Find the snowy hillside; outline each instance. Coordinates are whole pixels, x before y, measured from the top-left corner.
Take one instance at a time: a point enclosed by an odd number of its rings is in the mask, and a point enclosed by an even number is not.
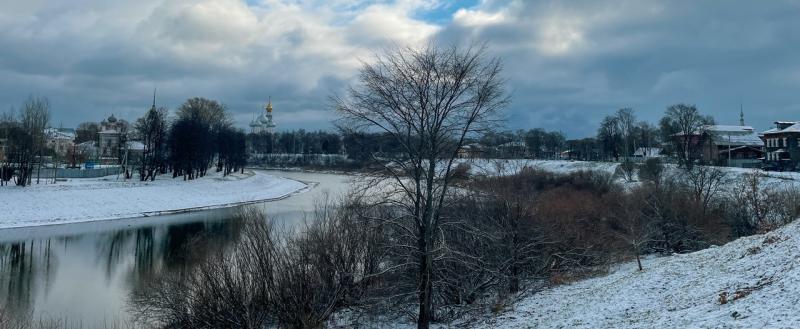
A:
[[[94,179],[73,179],[57,184],[36,184],[26,187],[9,186],[0,188],[0,198],[3,204],[0,208],[0,228],[47,225],[156,215],[160,213],[224,207],[241,203],[274,199],[289,195],[305,188],[305,184],[292,180],[276,177],[257,171],[247,171],[243,174],[233,174],[223,178],[220,173],[210,173],[205,177],[191,181],[183,181],[180,177],[172,180],[171,175],[163,175],[153,182],[140,182],[136,180],[120,181],[116,176]]]
[[[525,167],[529,167],[557,173],[565,173],[585,170],[602,171],[614,174],[619,163],[607,162],[572,161],[560,160],[543,160],[521,159],[473,159],[471,160],[459,159],[459,163],[465,163],[471,166],[471,174],[488,175],[498,175],[511,174],[517,172]]]
[[[543,291],[517,303],[512,309],[495,317],[472,324],[475,328],[800,328],[800,230],[800,222],[795,222],[771,233],[742,238],[720,247],[715,247],[693,253],[645,260],[643,273],[636,271],[634,264],[624,264],[609,275],[570,284]]]

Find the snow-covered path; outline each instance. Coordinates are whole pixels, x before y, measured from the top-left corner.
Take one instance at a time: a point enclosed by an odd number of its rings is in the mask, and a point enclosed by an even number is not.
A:
[[[154,182],[140,182],[136,180],[118,181],[115,176],[95,179],[74,179],[56,184],[36,184],[23,188],[12,186],[0,188],[0,228],[46,225],[149,216],[164,213],[225,207],[241,203],[272,200],[285,197],[306,188],[305,184],[292,180],[276,177],[257,171],[245,171],[245,174],[235,174],[224,177],[216,173],[211,173],[203,178],[191,181],[184,181],[180,178],[172,179],[170,175],[162,175]]]
[[[582,281],[543,291],[516,304],[513,310],[495,317],[486,319],[472,326],[478,328],[800,328],[800,220],[771,233],[743,238],[720,247],[716,247],[689,254],[677,255],[646,260],[643,273],[636,271],[633,263],[625,264],[607,276]]]

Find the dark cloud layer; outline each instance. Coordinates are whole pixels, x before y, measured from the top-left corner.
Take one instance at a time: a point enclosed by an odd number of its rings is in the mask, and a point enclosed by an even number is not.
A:
[[[340,91],[351,80],[361,58],[368,58],[371,49],[390,43],[417,44],[429,36],[452,42],[487,41],[492,54],[503,58],[513,102],[506,114],[510,129],[537,127],[559,129],[575,137],[593,134],[601,117],[621,107],[633,107],[642,119],[657,120],[666,106],[679,102],[692,103],[721,123],[737,123],[739,106],[744,106],[747,123],[764,130],[775,120],[800,120],[800,103],[796,94],[800,83],[800,2],[796,1],[523,1],[485,0],[457,10],[459,2],[430,0],[362,1],[320,1],[158,0],[129,1],[35,1],[6,3],[0,11],[0,109],[18,106],[29,94],[49,96],[53,105],[54,124],[72,125],[113,113],[133,120],[148,106],[154,86],[159,89],[159,102],[173,108],[190,96],[206,96],[227,103],[242,127],[271,95],[276,107],[276,119],[285,128],[328,129],[333,115],[327,108],[327,95]]]

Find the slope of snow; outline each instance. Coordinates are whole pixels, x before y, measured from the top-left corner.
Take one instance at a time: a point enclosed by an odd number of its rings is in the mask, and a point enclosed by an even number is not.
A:
[[[599,171],[603,171],[613,174],[620,163],[556,160],[509,159],[474,159],[470,160],[464,159],[459,159],[458,163],[465,163],[471,166],[470,170],[472,174],[487,175],[503,175],[515,173],[525,167],[529,167],[557,173],[566,173],[584,170]]]
[[[771,233],[742,238],[720,247],[714,247],[693,253],[652,259],[644,263],[645,271],[637,272],[633,263],[623,265],[607,276],[590,279],[545,290],[519,302],[509,312],[470,325],[477,328],[800,328],[800,220]]]
[[[202,178],[191,181],[184,181],[180,178],[172,179],[170,175],[163,175],[153,182],[140,182],[136,180],[120,181],[114,176],[95,179],[73,179],[57,184],[36,184],[23,188],[14,186],[0,187],[0,228],[22,227],[126,218],[151,216],[160,214],[225,207],[243,203],[272,200],[285,197],[306,188],[305,184],[292,180],[272,176],[256,171],[247,171],[243,174],[234,174],[224,177],[217,173],[212,173]]]

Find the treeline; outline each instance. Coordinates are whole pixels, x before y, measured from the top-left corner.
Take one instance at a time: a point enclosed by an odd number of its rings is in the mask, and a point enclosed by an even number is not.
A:
[[[112,155],[121,166],[121,172],[129,179],[137,172],[140,181],[155,180],[157,175],[171,172],[173,177],[182,177],[186,180],[204,176],[210,167],[226,175],[245,168],[248,158],[245,133],[233,126],[225,106],[215,101],[202,98],[192,98],[183,103],[177,110],[174,118],[170,118],[167,109],[153,106],[132,125],[122,120],[116,122],[117,136]],[[48,147],[46,130],[50,125],[50,104],[46,98],[31,97],[23,103],[18,114],[13,111],[3,113],[0,120],[0,185],[5,185],[12,181],[19,186],[29,185],[35,176],[38,184],[38,174],[45,166],[56,167],[61,164],[56,160],[58,153]],[[100,148],[99,141],[100,126],[96,123],[80,123],[76,131],[75,146],[67,150],[65,161],[73,166],[92,159],[80,150],[81,143],[90,142],[92,148]],[[144,148],[131,150],[132,142],[141,142]]]
[[[658,149],[663,155],[672,156],[682,164],[699,160],[702,144],[687,138],[679,138],[700,132],[703,126],[715,124],[714,117],[707,115],[703,115],[694,105],[676,104],[666,108],[663,116],[656,125],[637,119],[635,111],[630,108],[619,109],[614,114],[604,117],[600,123],[595,136],[581,139],[567,139],[563,132],[549,131],[539,128],[527,130],[489,132],[479,139],[466,142],[479,144],[483,147],[479,156],[487,158],[532,158],[545,159],[562,158],[595,161],[615,161],[635,155],[636,150],[641,148],[653,150]]]
[[[524,130],[496,132],[488,132],[479,139],[471,142],[478,143],[484,147],[483,153],[485,157],[492,158],[502,158],[527,157],[549,159],[557,158],[567,145],[567,141],[566,137],[562,132],[554,131],[548,131],[538,128],[528,130]],[[523,143],[525,150],[521,155],[513,145],[516,143]],[[511,144],[509,148],[502,146]]]
[[[308,132],[301,129],[294,131],[280,132],[268,133],[270,132],[252,133],[248,134],[247,137],[251,145],[252,151],[257,154],[341,154],[343,151],[342,139],[339,134],[331,132],[322,131]]]
[[[676,104],[667,108],[657,127],[645,121],[637,121],[634,110],[629,108],[620,109],[613,115],[606,116],[601,123],[597,135],[597,141],[600,145],[605,158],[617,160],[621,157],[631,157],[636,149],[642,147],[648,148],[655,147],[664,148],[663,153],[675,157],[682,164],[698,159],[701,146],[690,138],[681,136],[690,136],[700,131],[704,125],[714,125],[714,117],[702,115],[694,105]]]
[[[247,162],[246,137],[244,132],[233,127],[225,106],[215,101],[202,98],[191,98],[178,107],[175,119],[169,122],[166,108],[152,107],[143,117],[138,119],[135,125],[136,136],[142,141],[144,147],[138,169],[140,180],[154,180],[157,174],[171,171],[173,179],[182,176],[185,181],[205,176],[208,169],[213,167],[224,175],[244,169]]]

